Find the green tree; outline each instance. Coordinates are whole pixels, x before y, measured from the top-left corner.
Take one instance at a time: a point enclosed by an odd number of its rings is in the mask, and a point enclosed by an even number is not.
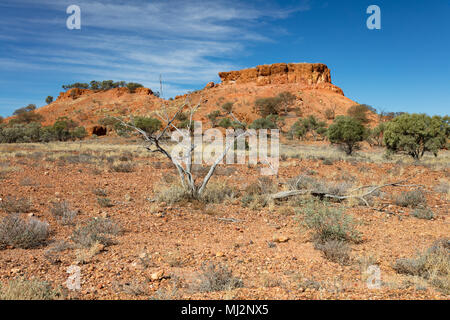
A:
[[[328,129],[327,134],[329,139],[331,143],[340,145],[347,154],[351,155],[355,149],[359,146],[359,143],[365,139],[367,135],[367,131],[361,122],[357,120],[352,117],[346,116],[338,116]]]
[[[134,93],[137,88],[142,88],[143,86],[142,84],[130,82],[131,83],[126,84],[126,86],[128,89],[130,93]],[[122,84],[120,85],[125,85],[123,84]]]
[[[296,100],[296,96],[291,93],[286,91],[281,93],[277,96],[279,98],[281,106],[284,108],[284,112],[287,113],[288,113],[288,107],[292,105]]]
[[[383,138],[384,136],[384,132],[386,128],[386,124],[385,122],[381,122],[378,126],[369,131],[368,140],[369,144],[374,146],[378,146],[379,147],[384,146]]]
[[[391,152],[403,152],[411,156],[416,160],[421,158],[427,150],[437,156],[438,150],[444,147],[447,141],[446,126],[443,118],[437,116],[431,117],[424,114],[411,114],[405,113],[395,118],[386,124],[386,128],[384,134],[384,142],[387,148]]]
[[[48,96],[45,101],[48,105],[49,104],[53,102],[54,98],[52,96]]]
[[[210,120],[212,127],[216,127],[217,125],[217,119],[221,114],[219,110],[215,110],[207,115],[207,118]]]
[[[149,135],[150,135],[159,130],[160,129],[162,124],[160,120],[150,117],[136,117],[134,120],[134,125],[138,128],[144,131]]]
[[[227,102],[225,103],[221,106],[222,110],[223,110],[228,114],[232,112],[233,106],[234,103],[232,102]]]
[[[276,129],[277,127],[276,123],[266,118],[259,118],[261,119],[257,119],[254,121],[252,123],[249,127],[249,129],[256,129],[254,130],[263,129]]]
[[[351,106],[347,111],[347,115],[359,121],[364,124],[368,123],[370,121],[367,117],[367,113],[376,109],[371,108],[373,107],[363,104],[359,104],[357,105]]]
[[[291,127],[289,133],[290,137],[303,138],[307,133],[311,133],[316,141],[318,135],[323,136],[326,132],[326,123],[323,121],[318,121],[312,114],[306,118],[297,120]]]
[[[264,118],[270,115],[278,115],[280,112],[280,108],[282,101],[280,97],[271,97],[267,98],[262,98],[256,99],[255,104],[256,111]]]
[[[53,125],[51,130],[55,136],[56,140],[61,141],[65,141],[69,140],[73,138],[71,132],[77,127],[77,123],[74,121],[66,117],[62,117],[57,119]]]
[[[228,118],[223,118],[223,120],[222,118],[218,124],[218,126],[226,129],[233,126],[233,122]]]
[[[13,114],[16,118],[11,120],[9,124],[26,124],[34,122],[40,122],[44,119],[43,118],[40,114],[35,113],[36,108],[36,104],[30,104],[26,107],[15,110]]]

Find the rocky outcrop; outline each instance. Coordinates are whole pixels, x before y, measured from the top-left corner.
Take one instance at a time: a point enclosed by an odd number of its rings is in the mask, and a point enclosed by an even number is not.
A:
[[[331,78],[330,71],[325,64],[317,63],[275,63],[277,64],[265,65],[261,65],[254,68],[245,69],[237,71],[221,72],[219,74],[223,84],[230,84],[234,83],[241,84],[246,84],[253,83],[259,86],[274,84],[274,85],[295,83],[307,88],[329,89],[335,92],[343,94],[341,89],[331,84]]]
[[[143,87],[135,89],[132,93],[128,88],[124,87],[119,87],[121,88],[116,88],[105,91],[96,91],[88,89],[84,89],[74,88],[69,90],[65,92],[61,92],[57,100],[71,100],[76,99],[81,96],[85,96],[93,94],[99,92],[104,92],[114,97],[120,97],[127,94],[133,94],[146,96],[149,95],[155,95],[151,89]]]

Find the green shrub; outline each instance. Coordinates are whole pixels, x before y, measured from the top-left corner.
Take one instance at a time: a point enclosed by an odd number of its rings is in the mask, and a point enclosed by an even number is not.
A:
[[[421,158],[425,152],[432,152],[436,157],[439,150],[445,147],[447,142],[446,127],[444,120],[438,116],[431,117],[424,114],[402,114],[386,124],[384,135],[384,142],[387,148],[391,152],[404,152],[417,160]]]
[[[130,93],[134,93],[135,92],[137,88],[143,88],[143,85],[142,84],[136,83],[130,82],[132,83],[127,83],[126,87],[127,87]]]
[[[148,117],[136,117],[134,120],[134,125],[140,129],[144,131],[149,135],[153,135],[152,134],[160,129],[162,124],[160,120],[154,118]]]
[[[227,114],[228,112],[228,114],[232,112],[233,106],[234,103],[232,102],[228,102],[224,103],[221,107],[223,111],[224,110]]]
[[[15,110],[13,114],[15,117],[14,119],[10,120],[9,124],[11,125],[16,124],[28,124],[34,122],[41,122],[43,121],[43,117],[39,114],[35,113],[36,107],[36,105],[32,104],[30,104],[26,107]]]
[[[49,104],[52,103],[54,98],[52,96],[48,96],[45,101],[48,105]]]
[[[334,120],[335,118],[335,109],[329,108],[325,110],[324,114],[327,120]]]
[[[435,216],[433,211],[431,209],[427,208],[418,208],[413,211],[412,216],[413,216],[419,219],[432,220],[434,217]]]
[[[369,131],[368,142],[372,145],[382,147],[380,146],[384,146],[383,138],[384,136],[384,132],[386,128],[386,123],[383,122],[371,130]]]
[[[232,127],[233,123],[232,122],[229,118],[223,118],[223,120],[222,118],[218,124],[218,126],[226,129]]]
[[[217,124],[217,119],[221,114],[219,110],[215,110],[217,111],[214,111],[208,114],[207,117],[210,121],[212,125],[212,127],[215,127]],[[186,120],[185,118],[184,120]]]
[[[276,129],[277,127],[277,125],[272,121],[266,118],[261,118],[253,121],[251,125],[250,124],[249,129],[253,129],[257,130],[262,129]]]
[[[317,139],[317,135],[323,136],[326,132],[326,123],[322,121],[318,121],[314,116],[311,115],[306,118],[297,120],[290,128],[289,135],[293,138],[303,138],[308,132],[312,133],[315,140]]]
[[[329,139],[331,143],[337,144],[343,147],[344,151],[350,156],[358,146],[360,142],[366,138],[367,134],[365,127],[358,121],[351,117],[342,116],[338,116],[328,129],[327,134]]]
[[[0,143],[20,143],[39,142],[62,141],[81,139],[85,137],[87,133],[84,127],[77,127],[77,125],[74,121],[64,117],[65,118],[60,118],[51,126],[42,127],[40,123],[35,122],[22,124],[18,124],[13,122],[7,123],[9,124],[0,126]]]
[[[356,224],[352,217],[343,213],[342,209],[339,209],[320,204],[308,204],[305,208],[300,211],[300,213],[303,217],[303,221],[302,223],[305,227],[314,231],[314,235],[313,239],[319,243],[324,243],[331,240],[357,242],[361,241],[361,233],[355,229]]]

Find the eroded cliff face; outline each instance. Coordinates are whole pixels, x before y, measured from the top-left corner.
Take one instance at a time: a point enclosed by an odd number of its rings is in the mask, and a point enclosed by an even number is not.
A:
[[[325,64],[317,63],[277,63],[269,65],[261,65],[254,68],[245,69],[237,71],[222,72],[218,73],[223,85],[232,84],[254,84],[258,86],[290,84],[297,84],[301,87],[315,89],[328,89],[343,95],[342,90],[331,83],[331,78],[330,71]]]

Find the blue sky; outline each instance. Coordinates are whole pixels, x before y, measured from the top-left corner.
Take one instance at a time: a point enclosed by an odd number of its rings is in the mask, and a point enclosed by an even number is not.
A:
[[[320,1],[316,0],[282,1],[245,1],[223,0],[206,1],[152,0],[0,0],[0,115],[8,116],[16,109],[32,102],[41,107],[49,94],[57,98],[63,84],[110,79],[141,83],[155,90],[159,89],[159,74],[163,76],[165,98],[191,90],[200,89],[209,81],[219,81],[218,72],[280,62],[319,62],[327,64],[331,70],[333,83],[342,88],[346,96],[360,103],[365,103],[384,111],[425,112],[429,114],[449,114],[450,103],[450,0],[422,1],[380,0],[366,1]],[[81,30],[68,30],[66,8],[73,3],[81,7]],[[381,30],[368,30],[366,9],[371,3],[381,7]]]

